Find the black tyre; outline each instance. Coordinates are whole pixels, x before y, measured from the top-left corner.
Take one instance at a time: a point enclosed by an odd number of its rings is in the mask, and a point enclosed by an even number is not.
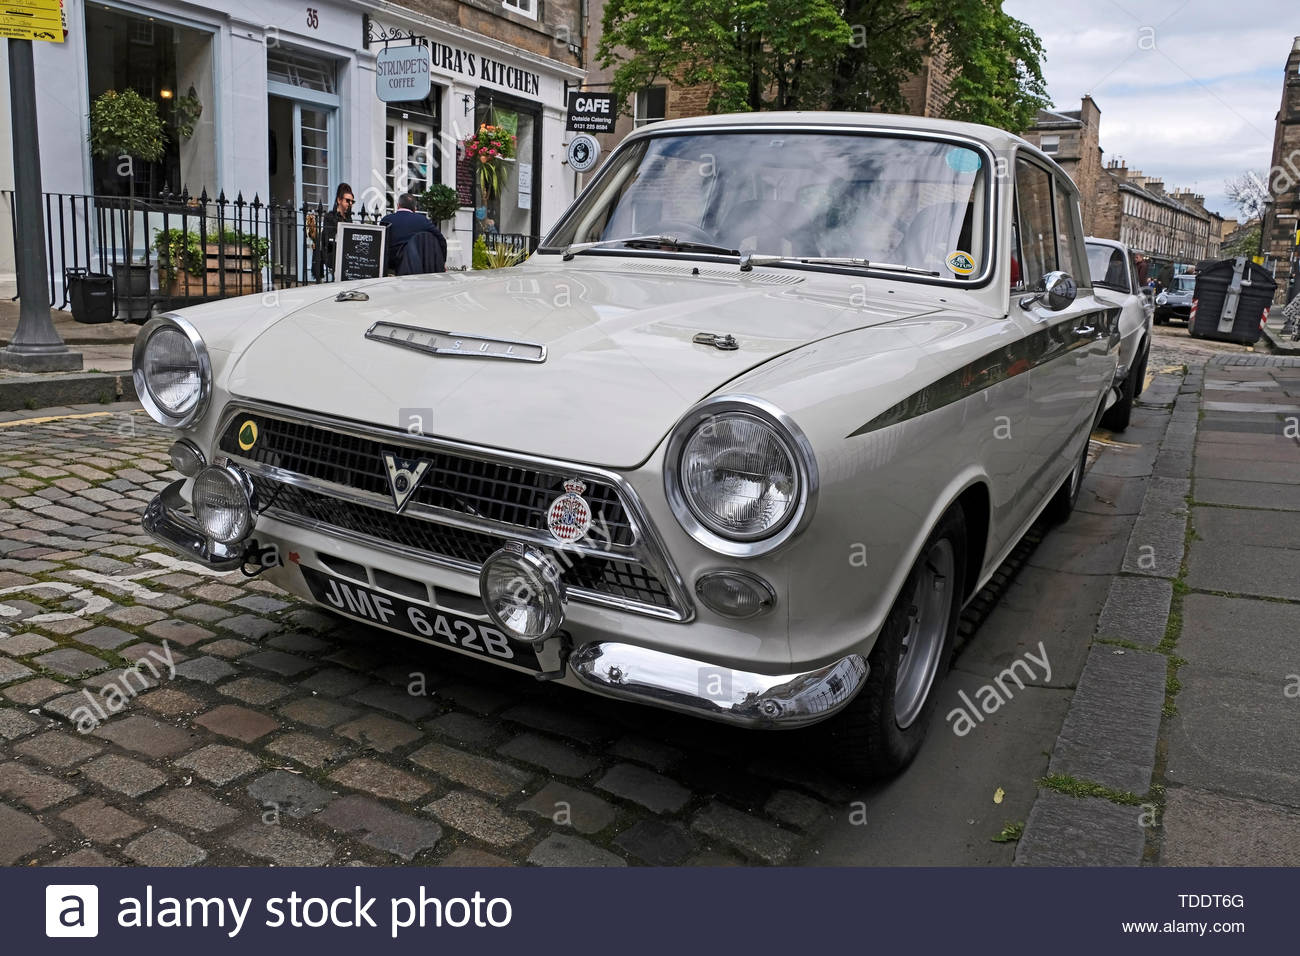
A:
[[[947,512],[927,540],[887,618],[870,656],[867,683],[848,707],[827,724],[838,770],[859,782],[897,774],[915,758],[925,738],[938,699],[935,691],[949,668],[961,606],[966,567],[966,528],[963,511],[958,506]]]
[[[1049,522],[1056,524],[1065,522],[1071,515],[1079,497],[1083,479],[1086,471],[1089,441],[1085,440],[1081,454],[1070,474],[1063,483],[1049,503],[1043,513]]]
[[[1119,399],[1104,415],[1101,421],[1101,426],[1115,432],[1124,431],[1130,423],[1133,406],[1142,389],[1145,379],[1149,352],[1149,348],[1144,346],[1140,358],[1130,371],[1122,387]]]

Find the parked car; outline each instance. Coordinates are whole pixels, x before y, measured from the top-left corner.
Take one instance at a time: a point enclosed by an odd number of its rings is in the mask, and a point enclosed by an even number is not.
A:
[[[867,776],[896,772],[918,752],[951,656],[958,615],[1043,512],[1064,518],[1078,499],[1090,432],[1114,396],[1120,308],[1093,295],[1075,185],[1051,159],[1020,138],[986,127],[903,116],[804,113],[704,117],[652,124],[626,138],[528,261],[512,269],[371,280],[281,291],[273,308],[259,299],[208,304],[154,319],[137,340],[133,369],[141,400],[155,419],[178,430],[171,460],[182,476],[147,506],[144,529],[191,559],[217,569],[244,567],[340,615],[576,689],[751,727],[792,728],[827,720],[839,770]]]
[[[1119,320],[1120,341],[1119,374],[1121,378],[1118,399],[1102,418],[1101,425],[1114,431],[1123,431],[1129,425],[1133,404],[1144,388],[1149,355],[1153,317],[1152,305],[1139,283],[1136,260],[1131,250],[1124,244],[1115,240],[1087,237],[1086,242],[1089,265],[1095,293],[1099,299],[1116,304],[1121,310]]]
[[[1188,273],[1173,276],[1169,286],[1156,296],[1154,320],[1156,324],[1165,324],[1173,317],[1185,322],[1189,320],[1192,301],[1194,296],[1196,275]]]

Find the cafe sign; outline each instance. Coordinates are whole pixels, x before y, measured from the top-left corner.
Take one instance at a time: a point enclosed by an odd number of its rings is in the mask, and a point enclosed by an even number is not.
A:
[[[376,55],[376,90],[379,100],[387,102],[421,101],[429,95],[431,88],[431,62],[429,49],[424,46],[388,46]]]

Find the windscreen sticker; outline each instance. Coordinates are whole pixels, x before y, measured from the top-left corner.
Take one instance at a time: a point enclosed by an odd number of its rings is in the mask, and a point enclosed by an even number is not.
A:
[[[969,253],[962,251],[955,251],[947,256],[946,264],[950,271],[958,275],[970,275],[976,270],[976,264],[973,258]]]
[[[982,165],[981,157],[975,151],[960,147],[953,147],[947,153],[945,159],[949,168],[955,172],[964,173],[973,173],[978,171]]]

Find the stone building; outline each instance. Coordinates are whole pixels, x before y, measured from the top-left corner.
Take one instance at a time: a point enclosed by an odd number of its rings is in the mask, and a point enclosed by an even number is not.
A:
[[[1185,188],[1168,191],[1160,178],[1149,176],[1119,160],[1111,160],[1104,168],[1095,188],[1093,235],[1122,241],[1148,260],[1165,281],[1174,273],[1191,269],[1202,260],[1218,258],[1222,237],[1222,217],[1206,209],[1203,196]]]
[[[1296,37],[1286,64],[1281,103],[1277,115],[1271,167],[1268,181],[1271,200],[1265,212],[1263,234],[1265,255],[1275,263],[1278,286],[1278,301],[1288,301],[1300,292],[1300,244],[1300,123],[1300,37]]]
[[[1079,187],[1084,228],[1089,235],[1104,235],[1097,226],[1099,185],[1102,177],[1102,153],[1099,141],[1101,111],[1091,96],[1084,96],[1079,110],[1071,111],[1040,110],[1035,124],[1022,136],[1054,159]]]

